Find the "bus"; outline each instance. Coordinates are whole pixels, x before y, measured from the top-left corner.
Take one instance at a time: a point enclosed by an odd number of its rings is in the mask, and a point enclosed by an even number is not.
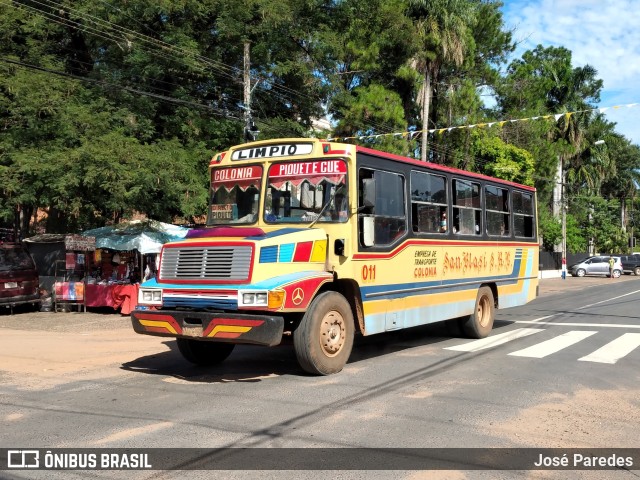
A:
[[[304,138],[285,138],[242,144],[213,156],[210,162],[210,194],[206,227],[191,229],[183,240],[163,245],[156,277],[140,285],[138,306],[130,315],[136,333],[176,338],[183,358],[197,365],[214,365],[228,358],[236,344],[279,345],[285,336],[291,337],[299,367],[312,374],[327,375],[341,371],[350,357],[356,333],[364,336],[445,321],[453,323],[469,338],[485,338],[492,330],[496,309],[524,305],[538,294],[538,254],[536,190],[528,186],[350,144]]]

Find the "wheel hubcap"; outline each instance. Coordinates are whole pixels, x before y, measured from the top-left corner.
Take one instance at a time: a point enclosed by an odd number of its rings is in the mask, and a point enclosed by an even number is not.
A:
[[[327,356],[334,356],[338,354],[342,348],[344,344],[346,336],[344,319],[340,313],[335,311],[331,311],[326,314],[321,323],[321,332],[320,340],[323,350]]]
[[[485,327],[488,323],[489,319],[489,307],[488,298],[483,296],[478,303],[478,308],[476,313],[476,317],[478,320],[481,326]]]

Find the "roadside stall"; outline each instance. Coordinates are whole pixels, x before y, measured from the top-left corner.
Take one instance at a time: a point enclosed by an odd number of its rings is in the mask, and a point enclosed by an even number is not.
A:
[[[49,312],[52,308],[76,306],[85,309],[85,290],[87,274],[91,271],[95,246],[95,238],[71,234],[42,234],[25,239],[24,243],[34,261],[39,277],[39,286],[43,309]]]
[[[91,307],[111,307],[120,311],[124,315],[128,315],[137,303],[138,287],[140,282],[155,275],[156,257],[160,252],[162,245],[167,242],[184,238],[189,229],[152,220],[128,222],[85,231],[83,235],[96,237],[96,253],[94,259],[94,264],[86,283],[86,306]]]
[[[92,267],[92,258],[95,251],[95,237],[78,235],[65,235],[64,241],[65,249],[65,259],[56,261],[54,292],[54,311],[74,305],[86,311],[87,304],[86,299],[86,286],[88,275]]]

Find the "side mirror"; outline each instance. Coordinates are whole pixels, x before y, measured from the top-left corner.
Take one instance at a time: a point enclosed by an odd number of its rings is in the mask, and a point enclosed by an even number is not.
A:
[[[376,186],[375,179],[372,178],[362,179],[362,187],[363,193],[362,191],[363,207],[375,207],[375,200]]]

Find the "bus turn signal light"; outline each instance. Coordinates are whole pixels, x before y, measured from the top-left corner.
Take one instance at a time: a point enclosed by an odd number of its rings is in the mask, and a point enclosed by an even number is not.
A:
[[[268,296],[268,309],[278,309],[282,307],[284,300],[284,291],[277,290],[275,291],[269,291]]]

